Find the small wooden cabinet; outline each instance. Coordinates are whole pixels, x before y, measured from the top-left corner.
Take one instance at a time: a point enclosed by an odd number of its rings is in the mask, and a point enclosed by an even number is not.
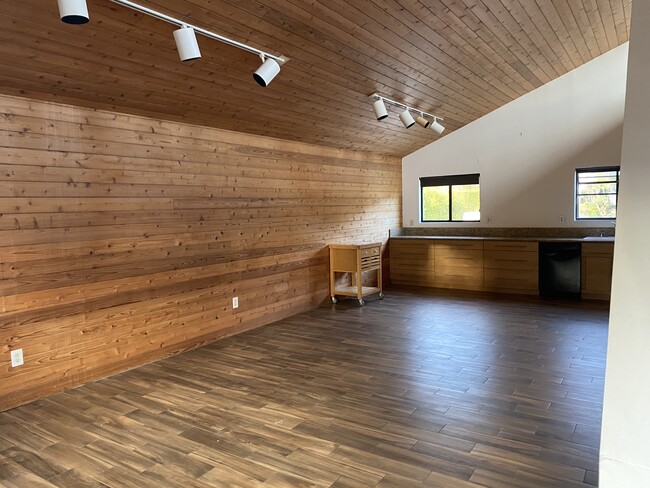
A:
[[[332,304],[337,302],[336,296],[349,296],[356,297],[360,305],[364,305],[363,297],[377,293],[383,299],[382,278],[382,266],[381,243],[371,243],[373,244],[350,245],[343,245],[333,244],[329,246],[330,254],[330,293]],[[363,272],[376,271],[376,286],[364,285]],[[349,274],[349,280],[344,283],[339,283],[337,274]]]
[[[612,277],[613,257],[614,243],[582,243],[581,280],[581,294],[583,298],[599,300],[610,300]]]

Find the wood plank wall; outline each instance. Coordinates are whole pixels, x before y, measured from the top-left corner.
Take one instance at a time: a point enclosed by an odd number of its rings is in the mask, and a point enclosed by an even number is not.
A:
[[[120,114],[0,95],[0,359],[0,410],[297,313],[321,303],[328,298],[327,243],[387,242],[389,228],[398,227],[401,216],[401,160]],[[23,348],[26,365],[11,369],[10,349]],[[238,296],[240,307],[232,311],[231,297]]]

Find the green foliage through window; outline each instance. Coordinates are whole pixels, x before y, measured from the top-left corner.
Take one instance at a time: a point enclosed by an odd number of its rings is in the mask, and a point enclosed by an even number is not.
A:
[[[421,220],[425,222],[480,221],[480,197],[479,174],[463,175],[433,177],[424,177],[420,179],[421,191]]]
[[[606,167],[602,168],[576,169],[576,219],[605,219],[609,220],[616,219],[616,212],[620,173],[620,167]]]

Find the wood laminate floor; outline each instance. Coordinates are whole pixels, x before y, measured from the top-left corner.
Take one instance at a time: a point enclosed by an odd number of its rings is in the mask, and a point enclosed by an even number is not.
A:
[[[351,301],[325,307],[24,406],[0,414],[0,486],[7,487],[287,487],[426,487],[463,488],[540,487],[583,488],[597,485],[597,464],[607,333],[607,308],[603,305],[481,295],[390,291],[383,302],[370,298],[363,309]]]

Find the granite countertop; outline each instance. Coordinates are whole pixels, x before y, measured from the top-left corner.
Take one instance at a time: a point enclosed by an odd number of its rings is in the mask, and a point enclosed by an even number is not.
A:
[[[479,240],[483,241],[487,240],[496,241],[517,241],[550,242],[574,242],[581,243],[585,242],[602,243],[615,243],[615,237],[594,237],[580,238],[558,237],[496,237],[474,236],[394,236],[389,239],[417,239],[440,240]]]

